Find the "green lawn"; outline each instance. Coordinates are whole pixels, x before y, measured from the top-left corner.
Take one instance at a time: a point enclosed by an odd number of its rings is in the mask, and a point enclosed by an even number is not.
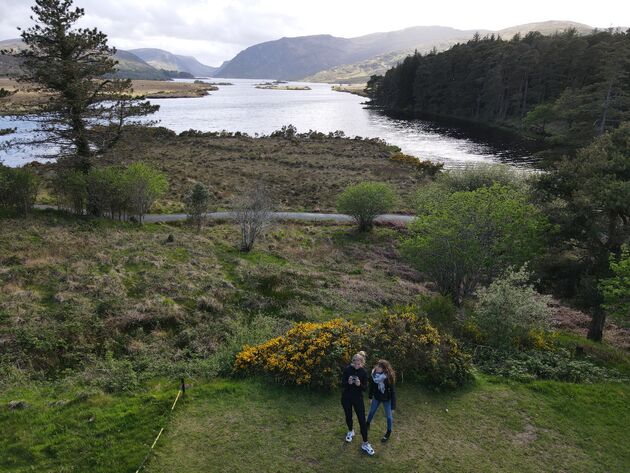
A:
[[[135,472],[144,457],[158,430],[167,420],[171,405],[177,392],[177,383],[157,382],[148,385],[146,390],[130,395],[111,396],[98,391],[83,391],[74,387],[29,386],[23,389],[14,388],[0,393],[0,471],[14,473],[28,472],[49,473],[78,473]],[[12,410],[6,406],[10,400],[23,400],[28,404],[27,408]]]
[[[577,385],[548,382],[521,384],[481,378],[475,386],[455,393],[437,394],[412,385],[402,386],[399,391],[399,407],[395,414],[394,434],[388,445],[381,445],[379,439],[386,426],[382,412],[375,419],[371,438],[377,453],[372,459],[361,452],[358,438],[350,445],[344,442],[345,426],[338,393],[320,394],[254,381],[218,381],[193,387],[162,439],[148,467],[151,473],[198,472],[251,472],[258,471],[289,472],[371,471],[386,472],[437,471],[444,472],[475,471],[535,472],[548,471],[595,472],[627,472],[630,468],[630,386],[618,384]]]

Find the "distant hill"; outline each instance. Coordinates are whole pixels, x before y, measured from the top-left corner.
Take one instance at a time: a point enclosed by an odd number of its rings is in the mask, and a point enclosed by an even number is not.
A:
[[[208,66],[203,64],[193,57],[189,56],[177,55],[164,50],[153,48],[130,49],[130,52],[134,54],[150,65],[157,69],[172,71],[185,72],[191,74],[196,77],[210,77],[219,69],[216,67]]]
[[[454,38],[471,37],[474,31],[457,30],[449,27],[431,26],[420,26],[392,32],[376,33],[354,38],[341,38],[328,35],[321,35],[286,38],[257,44],[242,51],[216,73],[214,77],[221,77],[295,80],[310,76],[320,71],[344,64],[354,63],[397,50],[406,50],[425,43],[437,43]]]
[[[567,21],[547,21],[545,22],[524,24],[496,31],[484,30],[459,30],[454,28],[438,26],[418,26],[390,32],[375,33],[353,38],[344,38],[327,35],[321,35],[286,38],[257,44],[245,49],[235,56],[228,64],[224,64],[214,75],[220,77],[295,80],[302,80],[318,82],[366,82],[372,74],[382,74],[415,50],[424,53],[434,48],[444,50],[459,42],[467,41],[477,32],[482,35],[494,33],[508,39],[518,33],[523,34],[532,31],[538,31],[546,35],[572,28],[576,29],[580,34],[588,34],[594,29],[590,25]]]
[[[117,50],[115,57],[118,62],[116,77],[140,80],[166,80],[175,74],[166,71],[182,72],[195,76],[208,76],[217,69],[199,63],[195,58],[186,56],[178,56],[162,50],[137,50],[140,51],[160,51],[165,58],[176,58],[177,64],[166,61],[155,66],[149,63],[133,51]],[[16,73],[19,68],[19,60],[7,55],[0,55],[0,76],[6,76]],[[0,41],[0,49],[22,49],[24,45],[20,38]]]
[[[546,21],[544,22],[523,24],[495,31],[485,30],[476,30],[462,31],[460,35],[456,35],[449,37],[444,36],[439,40],[431,40],[413,45],[404,49],[398,48],[365,60],[348,64],[344,64],[328,69],[320,71],[302,79],[309,82],[344,83],[365,83],[372,74],[382,74],[416,50],[421,53],[426,53],[435,47],[439,51],[445,50],[457,43],[468,41],[477,31],[480,35],[497,34],[506,39],[510,39],[517,33],[523,35],[534,30],[547,35],[573,28],[580,34],[590,34],[594,28],[585,24],[568,21]],[[387,41],[387,37],[383,37],[383,41]]]

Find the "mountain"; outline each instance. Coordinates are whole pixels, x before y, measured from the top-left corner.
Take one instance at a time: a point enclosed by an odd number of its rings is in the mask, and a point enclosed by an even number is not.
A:
[[[168,80],[170,76],[161,68],[157,68],[146,62],[140,57],[132,52],[123,50],[117,50],[114,57],[118,61],[117,72],[114,76],[120,78],[126,78],[140,80]],[[0,55],[0,76],[6,76],[16,73],[19,68],[19,60],[7,55]],[[189,64],[188,70],[195,70],[201,74],[191,73],[193,75],[204,75],[207,70],[208,66],[205,66],[192,57],[178,56],[183,64]],[[25,46],[21,39],[0,40],[0,50],[5,49],[10,50],[21,49]],[[181,69],[170,68],[166,70],[172,71]],[[164,51],[166,55],[172,54]]]
[[[118,62],[116,77],[121,78],[126,78],[140,80],[165,80],[169,78],[163,71],[159,70],[148,64],[136,55],[128,51],[117,50],[115,56],[114,56]]]
[[[185,72],[191,74],[196,77],[210,77],[219,69],[215,67],[209,66],[203,64],[193,57],[187,56],[177,55],[164,50],[153,48],[130,49],[130,52],[134,54],[150,65],[157,69],[162,69],[168,71],[172,71]]]
[[[532,31],[539,31],[543,34],[551,34],[571,28],[575,29],[581,34],[589,34],[594,28],[588,25],[567,21],[547,21],[545,22],[524,24],[496,31],[484,30],[460,30],[448,27],[436,26],[418,26],[390,32],[376,33],[354,38],[343,38],[324,35],[284,38],[255,45],[242,51],[216,73],[214,77],[222,77],[297,80],[320,82],[366,82],[372,74],[381,74],[416,50],[424,54],[432,49],[445,50],[457,43],[467,41],[477,32],[482,35],[497,34],[507,39],[518,33],[523,34]]]
[[[475,32],[459,30],[449,27],[431,26],[420,26],[392,32],[376,33],[354,38],[342,38],[329,35],[321,35],[286,38],[257,44],[242,51],[216,73],[214,77],[219,77],[296,80],[339,65],[352,63],[368,59],[381,54],[412,48],[419,44],[440,42],[454,38],[469,37]]]

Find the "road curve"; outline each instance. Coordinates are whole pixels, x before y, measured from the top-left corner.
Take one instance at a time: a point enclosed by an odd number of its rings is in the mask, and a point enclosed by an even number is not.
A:
[[[329,221],[341,223],[349,223],[353,222],[353,218],[348,215],[343,214],[325,213],[291,212],[273,212],[273,216],[275,220],[286,221]],[[187,215],[180,213],[178,214],[149,214],[145,215],[144,222],[148,223],[167,222],[181,221],[187,219]],[[375,221],[379,223],[407,224],[415,217],[410,215],[384,214],[377,217]],[[235,212],[213,212],[205,215],[210,220],[232,220],[236,218]]]
[[[310,221],[317,222],[330,221],[340,223],[350,223],[354,221],[352,217],[344,214],[326,213],[300,212],[272,212],[274,220],[287,221]],[[174,222],[187,220],[187,215],[183,213],[176,213],[174,214],[148,214],[143,218],[145,223]],[[384,214],[376,217],[375,222],[379,223],[406,224],[412,221],[414,216],[410,215],[390,214]],[[232,220],[236,219],[236,213],[230,211],[206,213],[206,218],[210,220]],[[57,206],[47,205],[35,205],[35,208],[43,210],[50,209],[56,210]]]

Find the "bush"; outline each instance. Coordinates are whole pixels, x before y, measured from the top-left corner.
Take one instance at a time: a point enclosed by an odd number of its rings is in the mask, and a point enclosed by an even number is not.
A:
[[[623,249],[621,254],[618,260],[611,255],[610,266],[613,276],[601,281],[599,286],[604,298],[604,309],[620,324],[626,326],[630,323],[630,246],[626,245]]]
[[[502,276],[494,281],[486,288],[479,290],[478,295],[478,303],[476,311],[476,320],[478,325],[485,337],[488,344],[508,350],[531,345],[533,335],[540,332],[545,332],[550,328],[551,318],[551,312],[548,306],[551,297],[538,294],[528,281],[531,277],[525,267],[518,271],[509,270]]]
[[[0,206],[14,210],[21,214],[25,214],[31,211],[34,205],[39,186],[39,178],[27,168],[10,168],[0,165]]]
[[[168,183],[165,175],[161,172],[143,163],[133,163],[124,171],[124,187],[128,213],[136,217],[141,224],[145,215],[149,210],[157,198],[161,197],[168,190]]]
[[[241,195],[235,212],[237,221],[239,225],[241,233],[241,242],[240,249],[245,252],[250,252],[257,238],[263,235],[267,228],[273,222],[273,211],[274,205],[268,189],[261,183],[258,184]]]
[[[398,152],[389,157],[390,160],[404,164],[410,167],[420,175],[423,176],[433,178],[443,171],[444,163],[438,163],[428,160],[421,160],[413,156]]]
[[[123,219],[134,216],[141,222],[155,200],[164,194],[169,186],[164,174],[142,163],[135,163],[126,168],[114,166],[94,168],[87,174],[76,170],[62,170],[57,173],[53,185],[58,202],[60,208],[68,209],[79,215],[88,212],[92,215]]]
[[[338,198],[337,207],[339,212],[351,215],[355,219],[359,226],[359,231],[368,231],[372,228],[375,217],[390,210],[394,205],[396,201],[396,196],[392,188],[386,184],[374,182],[364,182],[359,184],[348,187]]]
[[[208,210],[210,198],[210,193],[206,186],[200,183],[196,183],[187,193],[184,200],[185,204],[185,209],[189,219],[196,227],[199,232],[204,221],[204,217]]]
[[[576,383],[587,383],[623,380],[622,376],[616,371],[597,366],[589,358],[579,359],[575,358],[566,349],[559,349],[554,351],[527,351],[515,353],[498,350],[480,350],[475,356],[475,365],[488,374],[502,376],[522,381],[544,379]]]
[[[366,327],[362,332],[363,346],[372,360],[385,359],[390,361],[400,375],[401,379],[417,380],[436,388],[453,388],[461,386],[471,379],[471,369],[470,357],[461,351],[455,339],[448,335],[443,335],[424,317],[419,317],[408,311],[397,313],[386,313],[375,323]]]
[[[260,344],[287,331],[291,325],[291,322],[274,317],[259,315],[249,321],[238,319],[229,319],[227,330],[228,334],[224,342],[210,358],[210,363],[218,375],[223,376],[230,375],[233,371],[237,355],[248,345]]]
[[[350,322],[339,319],[324,323],[298,323],[284,335],[270,340],[258,346],[248,346],[236,356],[235,372],[239,373],[271,375],[275,380],[284,384],[306,385],[312,387],[330,389],[338,385],[340,374],[349,361],[353,353],[359,349],[365,349],[370,359],[386,358],[391,361],[403,379],[417,380],[438,388],[453,388],[462,385],[471,378],[469,357],[461,351],[452,337],[439,334],[426,318],[416,316],[408,311],[396,314],[384,314],[376,323],[359,328]]]
[[[269,375],[282,384],[306,385],[315,388],[331,389],[339,384],[339,375],[349,362],[357,343],[357,330],[350,322],[338,319],[323,323],[298,323],[283,335],[256,346],[246,346],[236,357],[234,368],[236,373],[263,374]]]
[[[403,253],[417,269],[424,273],[435,282],[441,294],[450,295],[457,304],[461,304],[465,298],[474,292],[478,284],[486,284],[511,265],[519,266],[541,254],[543,249],[543,236],[547,227],[545,219],[536,208],[527,202],[523,194],[507,187],[496,185],[488,188],[483,187],[474,191],[438,196],[435,200],[426,202],[423,210],[410,227],[412,236],[403,243]]]
[[[427,316],[431,323],[435,325],[441,330],[452,330],[456,321],[457,308],[449,297],[438,294],[430,296],[424,295],[420,296],[419,301],[417,305],[419,310]]]
[[[53,180],[53,190],[57,199],[57,204],[59,208],[75,213],[77,215],[82,215],[86,209],[88,196],[87,187],[87,175],[81,171],[70,169],[62,169],[57,171]]]
[[[476,164],[474,165],[468,165],[463,168],[450,170],[440,174],[437,178],[436,183],[444,188],[449,192],[472,191],[485,187],[489,188],[497,184],[502,186],[511,188],[515,190],[525,191],[528,187],[527,180],[527,173],[517,170],[510,166],[501,164]]]

